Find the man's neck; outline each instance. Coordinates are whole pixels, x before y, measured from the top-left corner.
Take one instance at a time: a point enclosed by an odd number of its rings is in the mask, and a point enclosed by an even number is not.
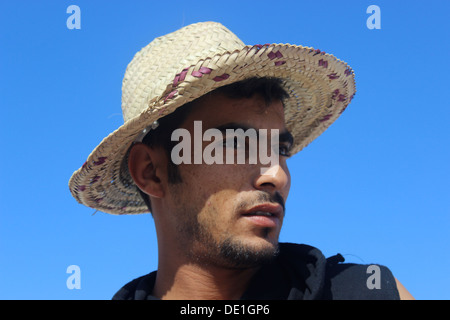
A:
[[[169,268],[158,268],[153,294],[156,298],[171,300],[182,300],[186,299],[193,300],[237,300],[243,295],[253,275],[256,273],[257,269],[227,269],[208,266],[208,267],[201,266],[194,264],[185,264],[173,270]]]

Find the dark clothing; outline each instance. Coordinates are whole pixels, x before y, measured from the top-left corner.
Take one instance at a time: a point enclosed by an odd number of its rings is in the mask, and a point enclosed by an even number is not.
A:
[[[286,243],[280,243],[280,253],[274,261],[264,266],[255,274],[241,300],[348,300],[353,299],[372,300],[376,299],[383,300],[399,300],[399,295],[394,277],[388,268],[378,265],[374,271],[367,265],[344,263],[344,259],[340,254],[326,259],[320,250],[310,246]],[[123,287],[114,295],[113,300],[154,300],[152,293],[156,277],[156,270],[154,272],[131,281]]]

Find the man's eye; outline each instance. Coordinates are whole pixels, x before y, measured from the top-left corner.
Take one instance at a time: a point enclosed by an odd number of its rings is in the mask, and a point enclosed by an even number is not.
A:
[[[290,157],[291,155],[290,150],[291,152],[291,147],[287,145],[281,145],[283,144],[279,145],[279,155],[287,157]]]
[[[224,140],[223,145],[225,147],[235,148],[236,149],[245,147],[245,140],[244,142],[239,139],[235,137],[236,138],[232,138]]]
[[[233,137],[228,139],[223,140],[223,147],[237,149],[241,149],[246,148],[246,141],[244,140]],[[280,145],[276,145],[272,146],[273,150],[278,150],[278,154],[285,157],[290,157],[291,155],[290,150],[291,152],[291,145],[289,144],[278,144]]]

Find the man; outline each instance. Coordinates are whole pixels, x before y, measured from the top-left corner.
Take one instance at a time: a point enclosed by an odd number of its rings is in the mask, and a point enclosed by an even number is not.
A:
[[[344,264],[340,255],[326,259],[318,249],[305,245],[278,243],[291,181],[286,159],[303,148],[324,131],[345,109],[355,94],[353,71],[344,63],[330,55],[311,48],[288,45],[264,45],[246,46],[232,33],[221,24],[209,22],[191,25],[155,40],[135,55],[124,76],[122,106],[125,124],[101,142],[85,163],[71,178],[69,185],[73,195],[81,203],[112,214],[152,212],[155,223],[158,241],[158,270],[130,282],[117,292],[113,299],[387,299],[412,298],[386,267],[376,266],[380,280],[375,288],[368,284],[367,266]]]

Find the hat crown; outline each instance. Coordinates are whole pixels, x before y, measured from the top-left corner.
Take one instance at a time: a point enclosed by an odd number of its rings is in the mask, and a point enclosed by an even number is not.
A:
[[[242,49],[245,45],[238,37],[220,23],[212,22],[203,22],[187,26],[164,36],[155,39],[137,53],[127,67],[122,85],[122,111],[125,122],[137,116],[148,108],[150,100],[161,95],[174,78],[182,69],[195,64],[201,59],[224,53]]]

